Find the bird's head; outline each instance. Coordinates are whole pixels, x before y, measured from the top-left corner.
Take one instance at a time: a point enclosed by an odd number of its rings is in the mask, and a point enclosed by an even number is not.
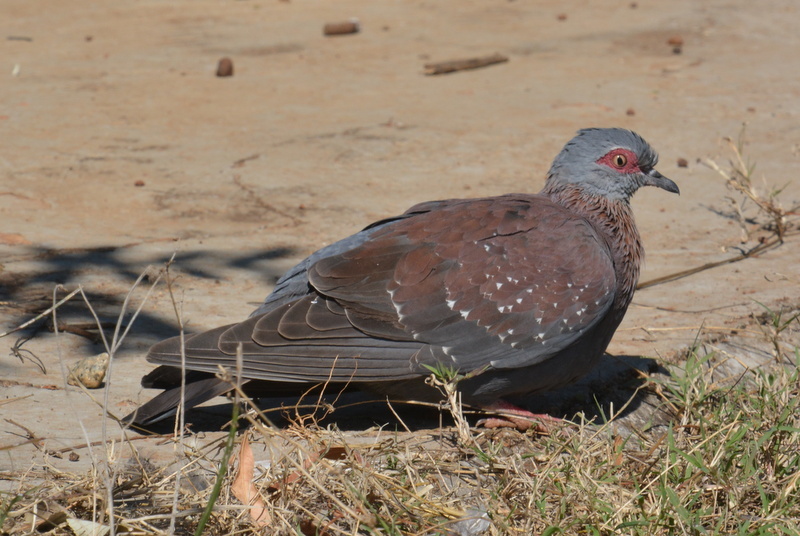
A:
[[[580,130],[555,158],[547,177],[545,192],[554,192],[567,188],[579,189],[585,196],[601,196],[610,200],[627,201],[642,186],[655,186],[674,193],[680,193],[676,184],[655,170],[658,159],[658,155],[642,137],[631,131],[618,128],[594,128]]]

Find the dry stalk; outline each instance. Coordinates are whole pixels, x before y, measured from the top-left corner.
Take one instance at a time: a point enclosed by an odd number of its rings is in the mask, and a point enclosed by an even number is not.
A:
[[[742,153],[743,139],[743,132],[737,144],[730,138],[724,138],[733,153],[733,158],[729,161],[730,171],[723,170],[713,159],[703,159],[703,164],[715,171],[724,178],[728,187],[746,198],[741,203],[729,196],[743,234],[742,243],[750,242],[752,222],[744,215],[744,205],[748,200],[756,205],[761,221],[756,220],[758,230],[767,231],[771,234],[758,238],[758,244],[734,257],[714,262],[637,284],[637,290],[676,280],[717,267],[760,255],[767,251],[783,244],[786,237],[798,231],[797,220],[790,217],[799,215],[800,205],[796,205],[787,210],[783,208],[779,200],[779,196],[785,187],[777,189],[767,187],[769,193],[763,194],[754,186],[752,176],[754,166],[748,166]]]
[[[323,420],[335,411],[336,404],[341,396],[346,390],[356,372],[354,369],[349,380],[335,396],[334,400],[329,403],[324,400],[327,389],[331,383],[338,359],[337,355],[331,368],[327,380],[321,384],[313,386],[301,394],[293,408],[294,412],[294,418],[287,417],[295,428],[302,430],[310,426],[319,427],[319,422]],[[303,400],[316,389],[319,389],[317,400],[309,406],[303,405]],[[313,411],[309,414],[299,411],[305,407],[310,407]],[[321,409],[321,415],[317,414]]]
[[[101,436],[104,445],[110,445],[113,450],[113,443],[109,444],[107,427],[109,399],[112,383],[112,369],[116,352],[122,344],[132,326],[161,277],[161,275],[155,278],[138,307],[134,312],[126,328],[120,333],[124,317],[127,313],[132,295],[149,272],[149,266],[137,279],[128,291],[122,304],[111,342],[107,339],[98,315],[81,286],[68,295],[68,299],[77,293],[81,296],[97,325],[104,347],[109,356],[105,380],[106,386],[102,405]],[[102,465],[98,463],[90,449],[89,454],[93,462],[93,476],[99,471],[107,494],[104,507],[98,508],[98,494],[92,493],[93,522],[98,523],[98,510],[105,510],[106,518],[111,534],[116,533],[113,494],[116,471],[113,461],[113,454],[108,448],[104,451],[105,459]],[[57,311],[60,305],[66,304],[67,298],[57,302],[56,298],[58,291],[64,288],[58,284],[53,290],[53,305],[49,310],[52,315],[52,320],[56,337],[57,350],[62,370],[62,376],[66,383],[68,375],[61,354],[61,348],[58,328]],[[82,431],[87,442],[89,442],[89,436],[82,419],[78,417],[78,424]],[[80,387],[86,394],[86,390],[81,384]],[[94,490],[99,487],[94,485]]]
[[[737,143],[728,137],[724,138],[734,156],[729,162],[731,171],[724,171],[714,160],[704,158],[703,163],[724,178],[728,187],[756,205],[759,215],[766,216],[768,221],[759,225],[759,229],[771,230],[782,244],[787,231],[791,228],[789,216],[794,215],[799,207],[795,206],[787,211],[782,206],[778,198],[784,188],[777,189],[766,187],[769,191],[766,195],[759,192],[753,183],[752,175],[754,167],[746,163],[742,153],[742,139]],[[743,243],[751,240],[751,234],[744,212],[745,202],[738,202],[733,198],[729,198],[736,213],[738,222],[743,232]]]
[[[426,383],[440,390],[446,396],[446,406],[454,421],[457,433],[461,444],[469,446],[474,445],[474,439],[470,430],[470,426],[464,415],[461,397],[461,393],[457,388],[458,378],[447,379],[433,373],[426,379]]]

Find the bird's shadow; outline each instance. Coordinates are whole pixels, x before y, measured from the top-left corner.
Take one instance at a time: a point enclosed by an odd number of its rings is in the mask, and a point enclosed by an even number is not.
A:
[[[391,430],[416,432],[435,429],[453,424],[449,410],[441,405],[381,400],[373,394],[356,391],[322,395],[311,393],[304,397],[263,397],[254,401],[276,428],[311,424],[322,426],[333,424],[341,431],[362,431],[375,427]],[[637,356],[613,356],[606,354],[593,371],[577,383],[553,392],[511,401],[534,413],[572,420],[579,416],[586,421],[600,423],[625,417],[641,409],[646,395],[642,388],[652,374],[669,374],[655,359]],[[209,432],[222,430],[230,421],[233,407],[230,401],[188,410],[185,420],[193,432]],[[162,422],[147,428],[152,433],[170,433],[174,428],[173,422]],[[473,425],[488,414],[464,408],[468,421]]]

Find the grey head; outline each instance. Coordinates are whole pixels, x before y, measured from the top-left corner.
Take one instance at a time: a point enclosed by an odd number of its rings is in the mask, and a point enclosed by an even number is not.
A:
[[[618,128],[591,128],[578,131],[577,135],[569,141],[555,159],[548,174],[544,192],[555,192],[564,188],[578,187],[586,197],[601,196],[614,201],[627,201],[642,186],[655,186],[674,193],[679,193],[679,188],[675,183],[655,170],[658,159],[657,153],[641,136],[629,130]]]

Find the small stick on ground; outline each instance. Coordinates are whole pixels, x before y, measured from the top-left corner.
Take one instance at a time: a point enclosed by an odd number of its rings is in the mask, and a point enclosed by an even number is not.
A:
[[[110,322],[101,322],[99,325],[93,322],[82,322],[69,324],[65,322],[59,322],[57,329],[58,332],[68,333],[84,337],[94,343],[98,344],[102,342],[102,338],[99,334],[99,330],[103,329],[114,328],[117,324]],[[47,329],[52,332],[56,330],[51,321],[48,322]]]
[[[424,75],[437,75],[450,73],[459,71],[476,69],[499,63],[507,62],[509,58],[500,54],[495,54],[488,56],[447,61],[442,62],[425,64]]]

